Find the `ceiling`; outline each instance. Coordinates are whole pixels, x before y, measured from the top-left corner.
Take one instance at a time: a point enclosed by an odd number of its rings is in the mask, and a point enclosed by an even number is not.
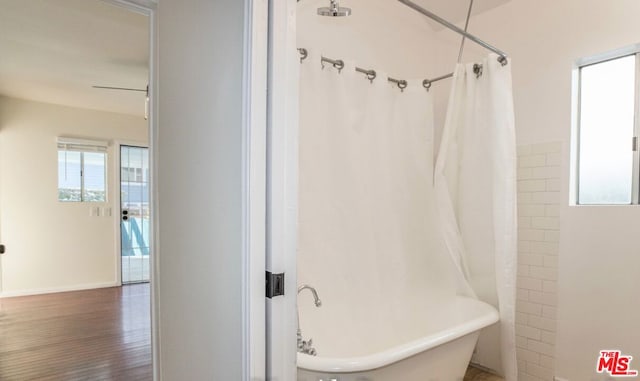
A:
[[[453,23],[459,23],[465,21],[469,6],[471,0],[412,0],[417,4],[430,11],[436,14],[442,18]],[[476,15],[487,11],[509,2],[511,0],[475,0],[473,4],[472,15]],[[429,25],[435,30],[440,30],[445,28],[439,24],[429,19],[428,20]]]
[[[0,0],[0,53],[0,94],[11,97],[63,105],[143,116],[145,96],[143,92],[122,91],[94,89],[94,85],[145,89],[147,85],[149,48],[148,21],[146,16],[96,0]]]

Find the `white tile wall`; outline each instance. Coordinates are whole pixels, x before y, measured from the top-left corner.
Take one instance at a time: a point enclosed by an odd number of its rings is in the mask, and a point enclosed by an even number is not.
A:
[[[560,170],[561,142],[518,146],[518,262],[516,321],[516,340],[519,371],[518,381],[553,381],[556,334],[557,272],[559,240]]]

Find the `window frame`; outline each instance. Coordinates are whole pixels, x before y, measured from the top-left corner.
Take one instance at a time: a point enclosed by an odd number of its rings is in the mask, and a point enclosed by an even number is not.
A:
[[[58,181],[57,188],[58,192],[57,201],[63,203],[108,203],[109,198],[108,195],[108,153],[106,150],[92,149],[89,147],[81,149],[69,149],[57,147],[57,153],[62,152],[80,152],[80,200],[60,200],[60,187],[59,178],[60,174],[58,169]],[[103,154],[104,166],[104,200],[99,201],[87,200],[85,198],[85,153],[98,153]]]
[[[573,188],[571,196],[572,204],[579,206],[619,206],[640,205],[640,144],[639,140],[640,132],[640,43],[627,47],[589,57],[577,60],[575,64],[574,104],[575,116],[573,140],[574,152],[572,170],[574,174],[572,181]],[[635,56],[634,113],[633,134],[629,143],[633,153],[631,187],[631,202],[618,204],[606,203],[597,204],[593,203],[580,204],[580,148],[582,107],[582,69],[591,66],[630,56]]]

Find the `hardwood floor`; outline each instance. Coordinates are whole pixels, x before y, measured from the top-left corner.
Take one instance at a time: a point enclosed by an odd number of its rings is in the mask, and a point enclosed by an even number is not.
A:
[[[113,288],[0,299],[0,381],[44,380],[57,381],[103,380],[148,381],[152,379],[150,332],[150,298],[149,283]]]

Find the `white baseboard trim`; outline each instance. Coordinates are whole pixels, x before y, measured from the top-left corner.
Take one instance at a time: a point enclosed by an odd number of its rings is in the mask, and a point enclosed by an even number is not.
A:
[[[117,282],[106,282],[104,283],[97,283],[68,286],[48,288],[33,289],[21,290],[9,291],[5,291],[0,293],[0,298],[4,298],[22,296],[38,295],[43,294],[66,292],[75,291],[95,289],[101,288],[116,287],[121,285]]]

